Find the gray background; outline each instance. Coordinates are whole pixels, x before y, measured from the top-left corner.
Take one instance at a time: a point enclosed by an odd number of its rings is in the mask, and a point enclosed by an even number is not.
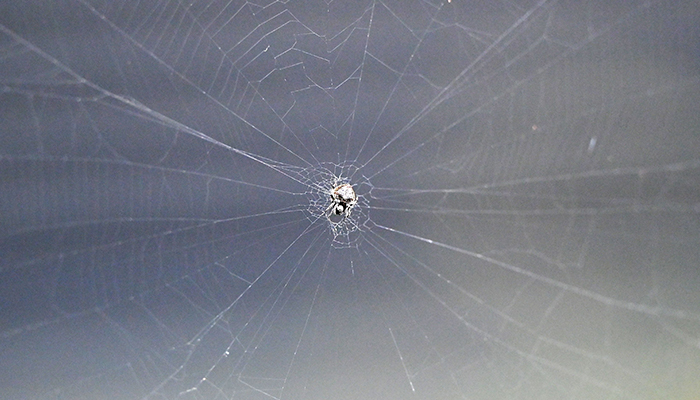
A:
[[[700,5],[694,1],[287,1],[1,1],[0,5],[0,371],[0,399],[690,399],[700,393]],[[333,226],[322,213],[329,204],[329,190],[342,181],[354,185],[360,199],[349,216]]]

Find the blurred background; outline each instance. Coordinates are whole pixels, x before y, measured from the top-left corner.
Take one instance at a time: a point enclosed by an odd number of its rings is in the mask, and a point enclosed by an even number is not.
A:
[[[217,1],[8,0],[0,3],[0,371],[0,399],[695,399],[700,394],[700,4],[696,1]],[[342,218],[327,218],[331,190],[342,182],[353,185],[358,203]]]

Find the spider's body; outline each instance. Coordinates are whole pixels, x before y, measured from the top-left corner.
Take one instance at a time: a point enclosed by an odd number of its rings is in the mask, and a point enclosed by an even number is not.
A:
[[[350,212],[352,208],[357,202],[357,196],[351,185],[346,183],[338,186],[331,190],[330,195],[331,199],[331,203],[327,210],[328,211],[332,211],[333,214],[338,215],[347,216]]]

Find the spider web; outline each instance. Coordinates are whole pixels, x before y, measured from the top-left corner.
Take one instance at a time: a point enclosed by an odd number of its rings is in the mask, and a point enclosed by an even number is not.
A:
[[[694,398],[700,390],[700,137],[699,9],[697,2],[633,1],[606,2],[492,1],[113,1],[61,0],[0,3],[0,360],[0,386],[6,398],[71,399],[502,399],[647,399]],[[352,185],[359,199],[341,222],[328,220],[329,191],[343,182]]]

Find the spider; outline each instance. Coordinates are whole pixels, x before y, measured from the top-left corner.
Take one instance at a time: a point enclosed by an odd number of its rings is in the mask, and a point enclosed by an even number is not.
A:
[[[352,208],[357,202],[357,196],[350,184],[344,183],[332,189],[330,193],[331,203],[326,210],[327,213],[330,212],[335,215],[342,215],[344,217],[348,216]]]

